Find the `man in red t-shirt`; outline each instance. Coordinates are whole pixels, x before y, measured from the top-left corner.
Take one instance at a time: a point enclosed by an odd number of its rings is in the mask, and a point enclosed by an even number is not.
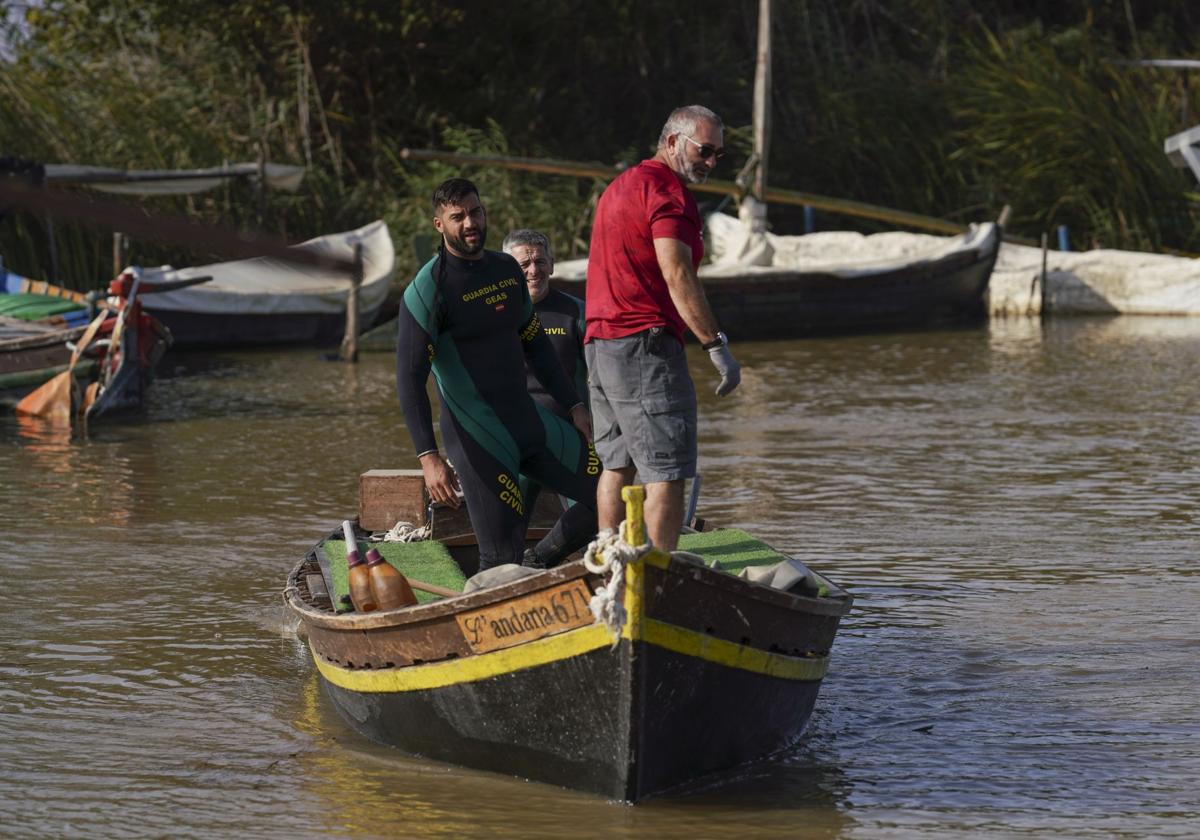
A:
[[[723,153],[723,121],[707,107],[692,105],[674,110],[661,131],[656,155],[619,175],[602,193],[595,215],[587,270],[585,355],[588,367],[596,451],[604,468],[597,491],[599,529],[616,528],[625,516],[620,491],[638,476],[646,486],[645,520],[652,544],[668,552],[676,548],[684,514],[684,483],[697,473],[697,406],[683,345],[685,330],[690,330],[702,344],[722,379],[715,392],[722,397],[740,384],[740,369],[713,315],[696,272],[703,255],[702,225],[695,199],[685,185],[703,183]]]

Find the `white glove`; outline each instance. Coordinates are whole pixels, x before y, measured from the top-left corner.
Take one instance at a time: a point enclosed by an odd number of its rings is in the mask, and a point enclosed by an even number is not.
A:
[[[733,356],[726,343],[707,351],[712,363],[721,377],[721,381],[714,392],[719,396],[723,396],[728,394],[736,388],[740,382],[740,365]]]

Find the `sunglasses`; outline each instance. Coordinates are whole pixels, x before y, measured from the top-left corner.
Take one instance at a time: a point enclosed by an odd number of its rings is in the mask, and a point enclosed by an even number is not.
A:
[[[682,136],[699,149],[698,153],[702,159],[706,160],[714,155],[718,161],[725,156],[726,152],[725,148],[719,148],[715,147],[710,144],[702,144],[696,141],[688,135],[681,133]]]

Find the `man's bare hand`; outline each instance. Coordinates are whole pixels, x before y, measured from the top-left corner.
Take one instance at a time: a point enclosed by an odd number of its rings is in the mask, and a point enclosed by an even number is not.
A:
[[[570,413],[570,419],[573,424],[584,436],[588,443],[593,443],[593,428],[590,413],[581,403],[572,409]]]
[[[432,452],[422,455],[420,459],[425,483],[431,498],[435,502],[457,509],[461,503],[457,493],[460,487],[457,477],[439,453]]]

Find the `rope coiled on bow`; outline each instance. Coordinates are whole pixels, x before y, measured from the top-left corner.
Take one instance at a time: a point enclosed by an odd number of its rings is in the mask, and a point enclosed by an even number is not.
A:
[[[625,531],[623,522],[616,530],[606,529],[598,533],[596,539],[588,545],[582,561],[590,573],[607,576],[607,580],[595,593],[589,603],[589,608],[597,622],[605,624],[614,635],[613,648],[618,644],[627,618],[623,602],[624,571],[626,566],[635,560],[649,548],[649,544],[631,547],[618,536]]]

